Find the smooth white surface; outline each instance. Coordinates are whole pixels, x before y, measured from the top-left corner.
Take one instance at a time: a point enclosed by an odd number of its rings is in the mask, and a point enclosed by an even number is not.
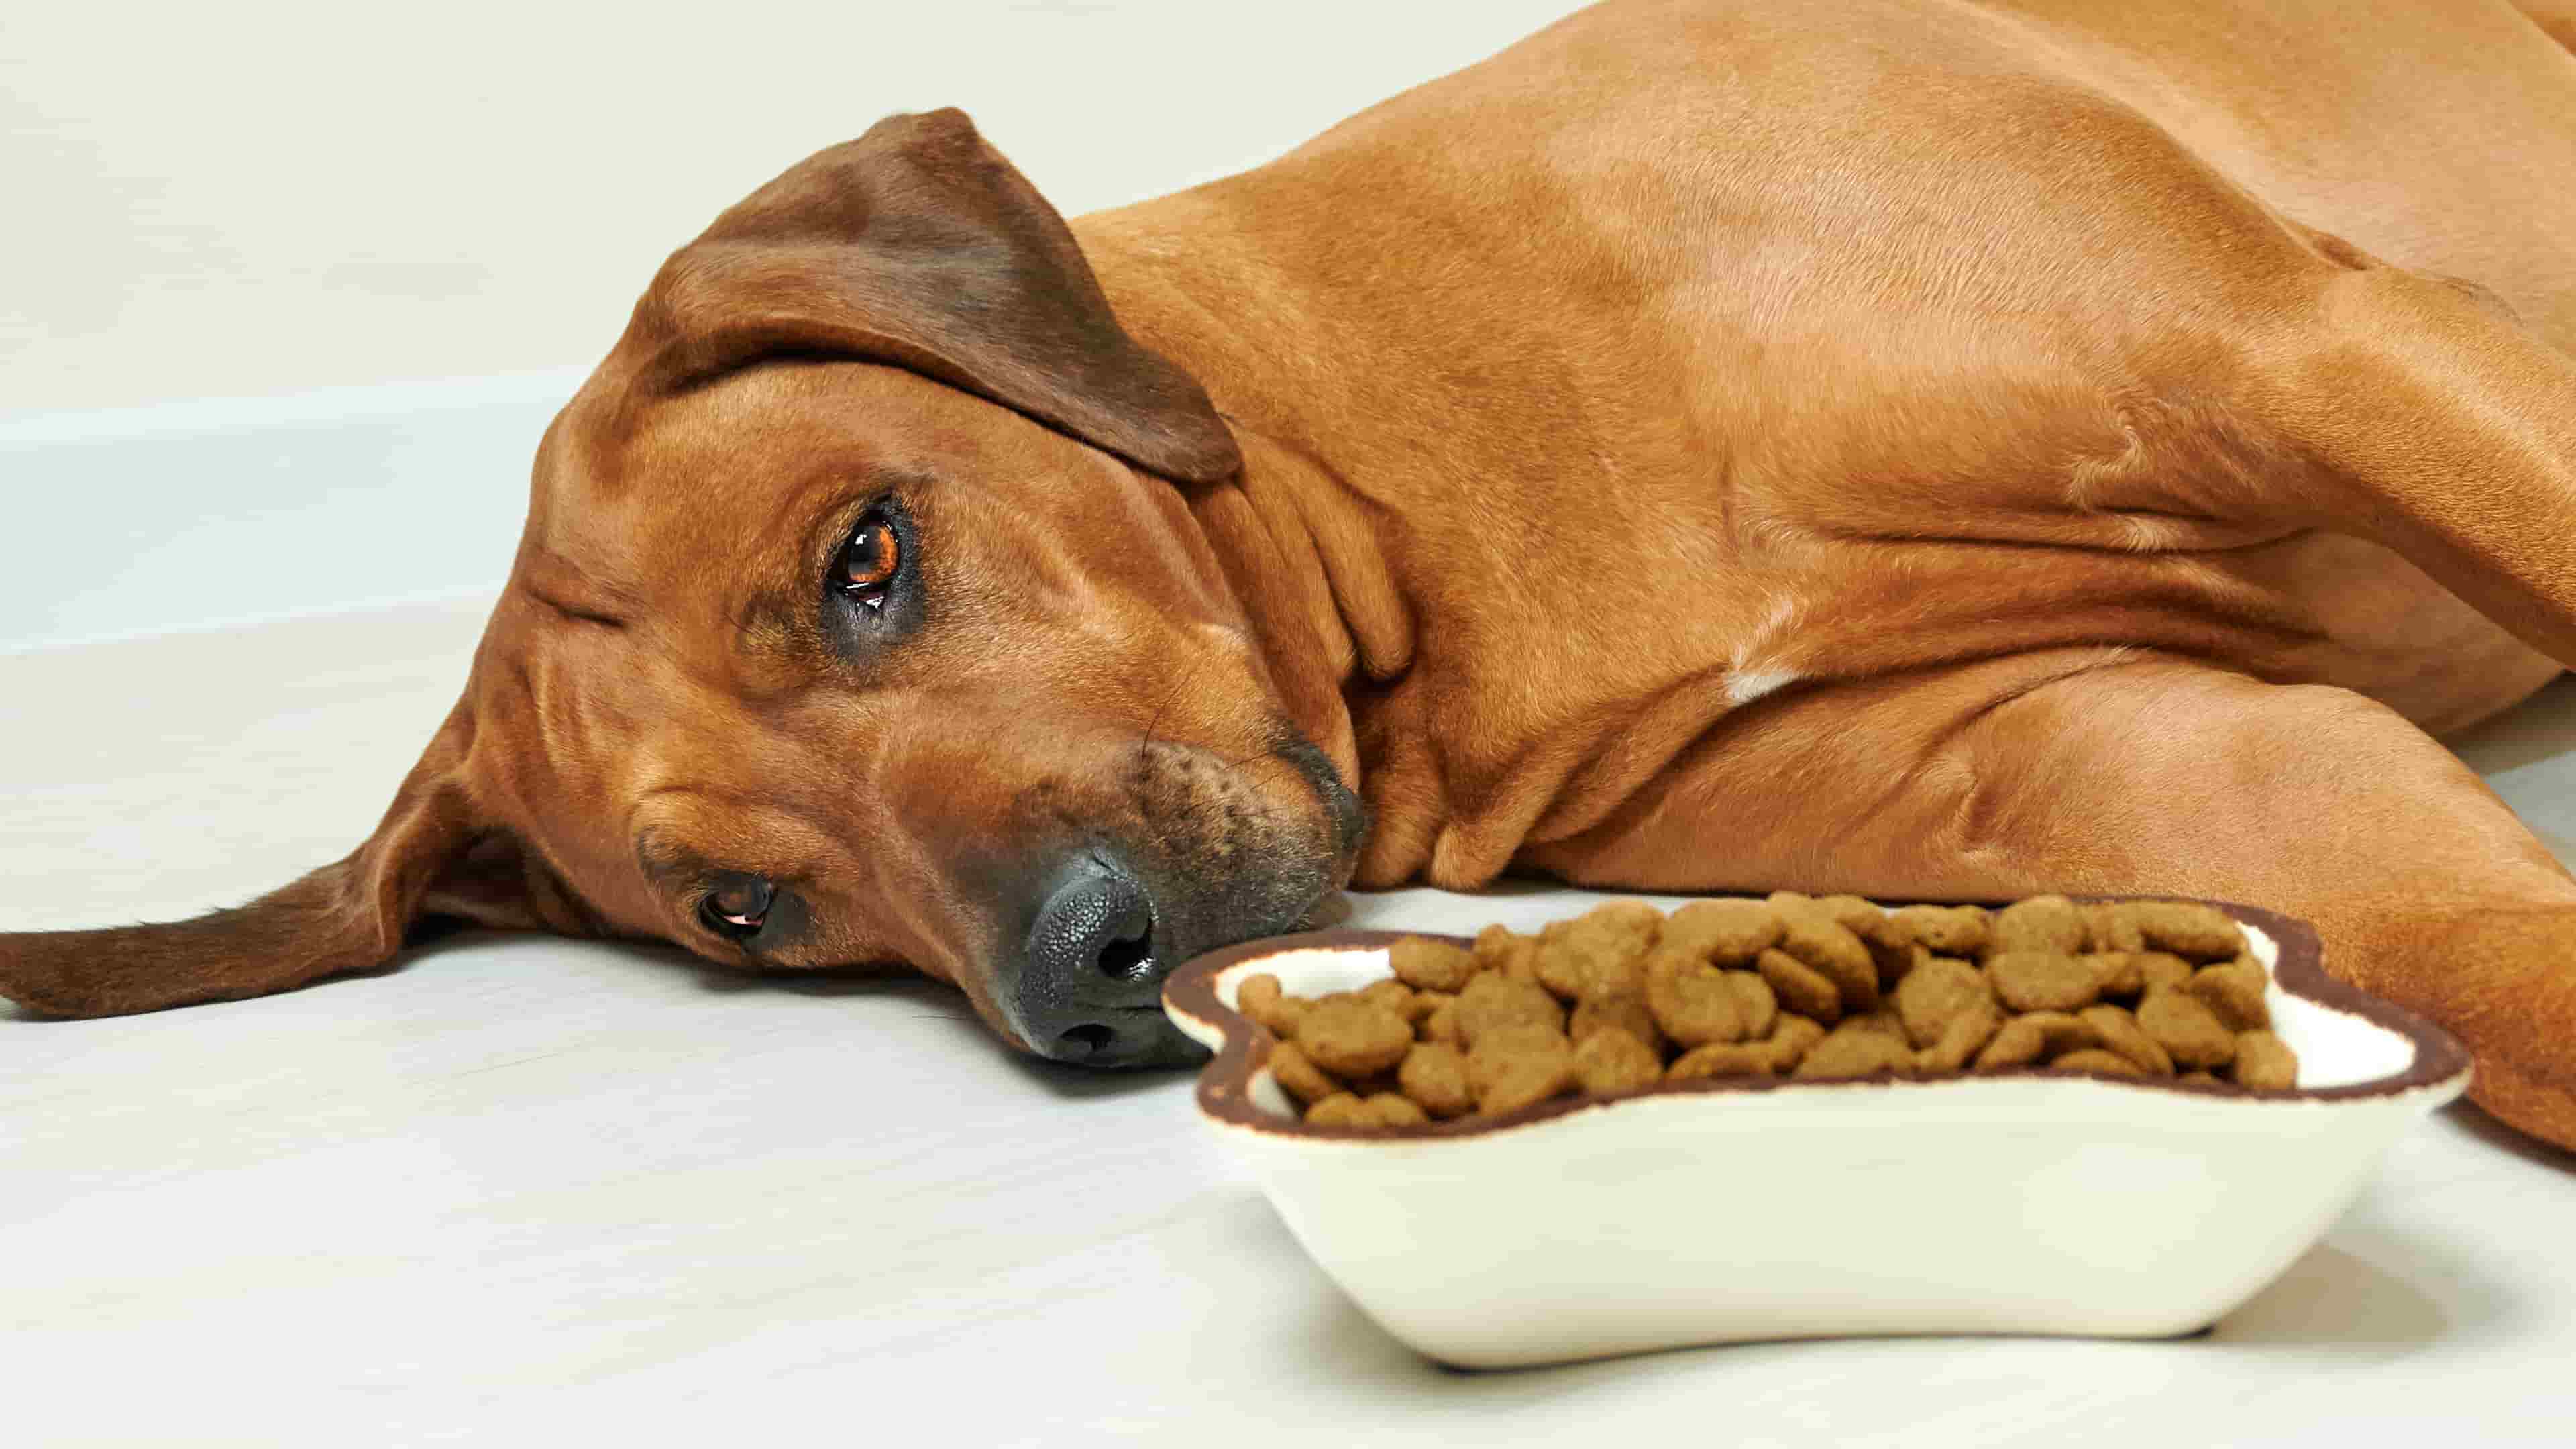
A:
[[[656,265],[734,202],[806,154],[857,135],[887,113],[959,105],[1069,216],[1184,187],[1268,158],[1385,96],[1474,61],[1577,8],[1577,0],[1478,0],[1474,5],[1315,0],[1289,7],[1168,0],[775,0],[607,5],[453,0],[425,10],[300,0],[93,5],[26,0],[0,9],[0,177],[7,177],[9,285],[0,286],[0,412],[124,406],[174,397],[257,397],[318,387],[586,367],[606,350]]]
[[[214,625],[224,625],[494,591],[505,581],[528,504],[532,454],[550,420],[581,384],[581,369],[446,382],[345,388],[253,401],[198,400],[126,409],[0,417],[0,484],[14,540],[0,575],[0,653]]]
[[[1283,1123],[1258,1128],[1201,1111],[1211,1131],[1252,1173],[1298,1240],[1374,1321],[1429,1358],[1461,1368],[1514,1368],[1713,1343],[1877,1334],[2018,1333],[2161,1339],[2198,1331],[2240,1306],[2316,1243],[2395,1140],[2464,1087],[2464,1071],[2436,1084],[2354,1100],[2304,1101],[2176,1094],[2079,1079],[1975,1078],[1930,1082],[1800,1082],[1745,1093],[1652,1094],[1459,1137],[1320,1138]],[[2381,1082],[2411,1067],[2416,1047],[2404,1034],[2282,990],[2276,980],[2268,1000],[2307,1086]],[[1233,964],[1212,984],[1229,1008],[1247,977],[1271,973],[1290,995],[1313,999],[1391,977],[1385,948],[1293,948]],[[1174,1021],[1212,1050],[1251,1023],[1174,1011]],[[1241,1077],[1242,1097],[1276,1118],[1291,1115],[1270,1070]],[[2247,925],[2252,954],[2274,967],[2278,944]]]
[[[1186,1075],[1104,1080],[1007,1060],[937,990],[897,984],[736,982],[656,951],[483,937],[444,944],[391,973],[269,999],[88,1024],[0,1018],[0,1443],[341,1445],[590,1442],[1530,1444],[1608,1442],[1944,1446],[2566,1442],[2576,1394],[2576,1161],[2514,1145],[2465,1108],[2412,1132],[2325,1240],[2206,1339],[2166,1344],[1951,1338],[1747,1345],[1518,1373],[1461,1375],[1431,1367],[1376,1328],[1325,1279],[1193,1116]],[[477,615],[428,609],[0,659],[0,930],[166,916],[239,899],[344,850],[369,827],[459,686]],[[2564,683],[2472,744],[2471,759],[2555,841],[2576,837],[2576,691]],[[1357,919],[1432,930],[1567,908],[1527,893],[1497,903],[1413,892],[1362,901]]]

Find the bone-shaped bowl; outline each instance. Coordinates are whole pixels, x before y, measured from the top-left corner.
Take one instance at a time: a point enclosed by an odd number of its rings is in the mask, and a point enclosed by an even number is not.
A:
[[[1426,1357],[1463,1368],[1524,1366],[1715,1342],[1854,1335],[1996,1333],[2152,1338],[2189,1334],[2212,1324],[2282,1272],[2335,1222],[2400,1132],[2466,1088],[2470,1058],[2457,1039],[2412,1014],[2326,977],[2313,930],[2262,909],[2212,902],[2238,922],[2271,971],[2274,1027],[2299,1055],[2299,1086],[2285,1091],[2220,1090],[2045,1068],[1972,1076],[1822,1082],[1707,1080],[1609,1098],[1564,1098],[1501,1116],[1384,1133],[1303,1125],[1265,1065],[1275,1038],[1234,1009],[1240,981],[1266,971],[1299,996],[1358,988],[1391,974],[1386,947],[1410,932],[1332,930],[1245,943],[1188,962],[1165,985],[1165,1009],[1182,1030],[1217,1052],[1196,1086],[1200,1115],[1241,1156],[1294,1236],[1371,1318]]]

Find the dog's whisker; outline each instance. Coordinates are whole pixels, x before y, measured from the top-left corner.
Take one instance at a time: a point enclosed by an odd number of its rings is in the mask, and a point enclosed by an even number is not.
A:
[[[1204,669],[1206,661],[1202,659],[1191,666],[1189,672],[1176,678],[1173,685],[1165,694],[1149,721],[1138,747],[1138,764],[1142,766],[1154,741],[1161,720],[1174,702],[1180,698],[1190,685],[1194,684],[1199,672]]]

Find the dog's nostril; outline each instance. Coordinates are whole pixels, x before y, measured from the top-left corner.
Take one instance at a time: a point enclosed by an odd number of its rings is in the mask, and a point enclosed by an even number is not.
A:
[[[1085,1061],[1107,1050],[1114,1041],[1115,1034],[1112,1028],[1103,1024],[1085,1024],[1068,1029],[1059,1035],[1057,1059],[1069,1062]]]
[[[1134,980],[1147,973],[1152,966],[1151,949],[1151,917],[1145,923],[1133,930],[1132,934],[1122,934],[1106,942],[1098,953],[1098,964],[1103,973],[1115,979]]]

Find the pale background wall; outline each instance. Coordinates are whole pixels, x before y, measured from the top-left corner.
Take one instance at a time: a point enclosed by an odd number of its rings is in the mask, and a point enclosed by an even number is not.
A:
[[[414,10],[305,0],[130,4],[27,0],[0,10],[0,651],[490,586],[506,562],[536,430],[613,338],[656,264],[731,202],[808,152],[854,135],[887,112],[960,104],[1068,215],[1160,193],[1257,163],[1383,96],[1475,60],[1577,7],[1566,0],[1317,0],[1292,6],[1190,0],[1066,3],[707,0],[685,5],[550,5],[538,0],[459,0]]]

